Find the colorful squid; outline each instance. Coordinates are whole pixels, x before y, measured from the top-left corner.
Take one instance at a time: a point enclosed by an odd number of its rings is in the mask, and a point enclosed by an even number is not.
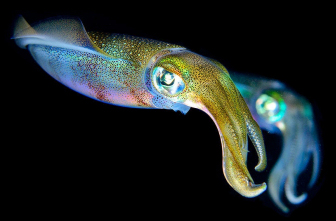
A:
[[[289,203],[298,205],[307,198],[307,193],[317,181],[320,165],[320,149],[311,106],[306,100],[279,82],[235,73],[229,74],[225,67],[217,61],[194,53],[180,46],[153,40],[124,35],[95,32],[87,32],[79,19],[60,17],[49,19],[31,26],[20,16],[14,30],[13,38],[19,47],[28,49],[38,64],[55,79],[76,91],[97,100],[125,107],[171,109],[187,113],[190,107],[197,108],[207,113],[217,126],[222,144],[223,170],[226,180],[237,192],[246,197],[255,197],[266,190],[266,183],[255,185],[246,165],[247,155],[247,135],[249,136],[257,152],[259,160],[256,170],[261,172],[266,166],[266,156],[262,134],[259,126],[264,130],[281,135],[283,140],[282,151],[268,178],[268,194],[279,209],[286,213],[290,211]],[[310,180],[303,191],[298,189],[298,180],[300,175],[304,173],[310,163],[312,170]],[[283,202],[283,195],[285,195],[287,203]]]
[[[298,205],[307,199],[308,193],[315,185],[320,171],[321,153],[320,144],[314,120],[312,106],[306,99],[289,89],[283,84],[277,81],[268,79],[264,79],[249,75],[245,75],[233,73],[232,78],[246,101],[255,120],[257,121],[261,128],[269,132],[282,135],[282,151],[277,161],[271,170],[268,180],[268,192],[270,197],[275,204],[282,212],[287,213],[291,212],[291,204]],[[299,177],[305,175],[309,178],[309,182],[300,185]],[[286,199],[286,203],[283,199]]]
[[[237,192],[246,197],[255,197],[266,190],[266,183],[255,184],[247,168],[246,162],[248,149],[247,144],[247,135],[250,138],[257,152],[259,160],[255,169],[262,172],[266,166],[266,156],[263,138],[260,128],[253,118],[243,98],[231,78],[225,67],[217,61],[194,53],[183,47],[154,40],[124,35],[95,32],[87,32],[79,19],[59,17],[46,20],[31,26],[26,22],[24,18],[20,17],[15,25],[13,38],[19,47],[28,49],[35,60],[45,71],[58,81],[78,92],[97,100],[126,107],[143,108],[171,109],[185,113],[192,107],[200,109],[209,115],[217,127],[221,139],[223,160],[223,170],[226,180]]]

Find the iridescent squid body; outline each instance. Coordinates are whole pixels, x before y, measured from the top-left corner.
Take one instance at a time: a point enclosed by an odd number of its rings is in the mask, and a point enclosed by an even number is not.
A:
[[[15,29],[13,38],[21,48],[27,48],[40,66],[55,79],[74,90],[97,100],[125,107],[171,109],[185,113],[192,107],[197,108],[207,113],[213,120],[219,132],[222,146],[223,162],[223,170],[226,180],[237,192],[246,197],[254,197],[265,191],[266,183],[255,184],[246,166],[248,148],[247,135],[251,139],[259,158],[258,165],[254,168],[258,171],[264,170],[266,166],[266,157],[264,143],[260,128],[252,117],[248,107],[224,66],[218,62],[192,52],[183,47],[154,40],[124,35],[95,32],[87,32],[79,19],[59,17],[46,20],[31,26],[20,16]]]

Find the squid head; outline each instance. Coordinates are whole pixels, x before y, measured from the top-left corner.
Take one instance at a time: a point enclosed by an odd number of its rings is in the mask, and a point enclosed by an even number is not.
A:
[[[259,157],[259,162],[255,169],[261,172],[266,166],[266,157],[262,135],[259,127],[253,119],[245,102],[231,79],[229,74],[223,65],[218,62],[199,55],[187,50],[181,50],[161,57],[149,70],[152,86],[148,88],[154,92],[177,104],[182,104],[191,107],[199,109],[207,113],[212,119],[217,127],[221,139],[223,155],[223,171],[227,181],[235,190],[244,196],[249,197],[255,196],[263,192],[267,188],[265,183],[258,185],[254,184],[253,180],[246,166],[247,150],[247,134],[251,138]]]
[[[237,192],[246,197],[253,197],[258,195],[266,189],[266,183],[255,185],[246,165],[248,136],[250,137],[259,157],[259,162],[255,169],[261,172],[266,166],[266,158],[264,144],[260,128],[251,116],[249,109],[224,66],[218,62],[192,52],[183,47],[154,40],[124,35],[95,32],[87,32],[79,19],[59,17],[46,20],[31,26],[20,16],[15,29],[13,38],[21,48],[27,48],[40,66],[55,79],[76,91],[97,100],[127,107],[169,109],[178,110],[185,113],[192,107],[200,109],[209,115],[217,127],[221,139],[223,159],[223,170],[227,181]]]

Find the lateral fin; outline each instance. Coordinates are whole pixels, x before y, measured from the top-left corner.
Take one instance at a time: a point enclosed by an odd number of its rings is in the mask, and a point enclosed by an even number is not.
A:
[[[80,19],[75,17],[56,17],[44,20],[31,26],[28,23],[21,15],[19,17],[14,28],[14,34],[12,38],[16,41],[17,45],[22,48],[26,48],[30,44],[34,44],[47,45],[55,47],[67,48],[72,49],[94,53],[102,54],[108,57],[112,57],[104,52],[99,48],[92,43]]]

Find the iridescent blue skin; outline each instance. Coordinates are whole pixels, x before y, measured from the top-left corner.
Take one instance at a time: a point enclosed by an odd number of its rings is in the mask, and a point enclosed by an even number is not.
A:
[[[294,92],[278,81],[259,78],[246,75],[232,73],[231,76],[244,98],[254,118],[258,123],[261,128],[269,132],[278,134],[282,136],[283,143],[281,153],[275,165],[271,170],[268,180],[268,193],[275,204],[282,212],[286,213],[290,212],[290,204],[298,205],[306,200],[309,192],[315,185],[318,177],[321,159],[320,152],[320,145],[315,123],[311,104],[303,97]],[[304,192],[297,190],[299,176],[303,174],[311,174],[310,181],[306,186]],[[281,200],[284,195],[289,203],[286,203]],[[306,171],[311,167],[313,171]],[[309,167],[309,163],[313,165]]]

